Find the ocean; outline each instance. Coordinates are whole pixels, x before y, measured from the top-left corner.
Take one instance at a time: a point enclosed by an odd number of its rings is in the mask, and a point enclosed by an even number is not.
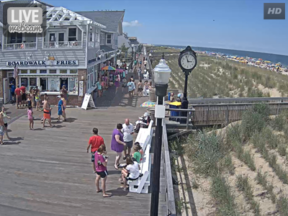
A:
[[[220,53],[228,55],[244,57],[249,57],[258,59],[260,58],[264,60],[270,61],[274,63],[282,62],[282,65],[288,65],[288,56],[282,55],[265,53],[248,51],[233,50],[227,49],[214,48],[194,47],[191,46],[193,50],[198,51],[205,51],[217,53]],[[187,46],[166,45],[155,45],[158,46],[163,46],[176,48],[183,49]]]

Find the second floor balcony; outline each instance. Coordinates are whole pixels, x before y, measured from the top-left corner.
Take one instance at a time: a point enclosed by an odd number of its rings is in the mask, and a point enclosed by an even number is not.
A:
[[[31,42],[29,43],[12,43],[4,44],[3,46],[3,50],[30,50],[37,49],[37,43],[35,42]]]
[[[46,49],[77,49],[82,48],[83,42],[81,41],[59,41],[55,42],[49,41],[51,42],[44,42],[43,44],[43,48]]]

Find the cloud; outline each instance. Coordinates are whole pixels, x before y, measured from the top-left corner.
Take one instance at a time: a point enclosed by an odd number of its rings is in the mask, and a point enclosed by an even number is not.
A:
[[[134,20],[134,21],[127,22],[123,22],[123,26],[126,27],[134,27],[141,26],[141,25],[138,20]]]

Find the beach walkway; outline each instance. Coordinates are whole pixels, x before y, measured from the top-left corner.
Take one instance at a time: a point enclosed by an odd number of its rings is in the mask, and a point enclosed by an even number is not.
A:
[[[77,108],[67,108],[67,122],[56,123],[56,108],[52,113],[53,122],[56,127],[43,129],[40,122],[41,112],[35,112],[35,121],[34,130],[30,131],[28,127],[28,120],[25,114],[26,110],[20,111],[13,123],[9,124],[10,134],[13,140],[0,147],[1,164],[0,169],[0,215],[11,216],[54,216],[58,215],[81,216],[108,216],[117,215],[134,216],[149,215],[150,207],[150,194],[136,194],[122,191],[118,180],[121,173],[113,168],[115,154],[110,150],[111,134],[117,123],[124,123],[125,118],[130,118],[130,122],[134,124],[137,119],[145,112],[146,108],[139,108],[140,104],[148,100],[148,97],[136,97],[129,99],[127,88],[120,87],[117,92],[113,87],[104,93],[103,97],[96,101],[98,109],[84,110]],[[93,127],[97,127],[106,144],[109,158],[108,167],[107,192],[113,195],[109,198],[103,198],[101,194],[97,194],[94,183],[95,177],[90,160],[92,155],[86,153],[87,144]]]

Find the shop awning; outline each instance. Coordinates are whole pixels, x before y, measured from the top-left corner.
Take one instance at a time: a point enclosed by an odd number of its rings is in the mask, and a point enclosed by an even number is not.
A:
[[[100,49],[104,51],[105,52],[112,52],[117,51],[115,50],[109,46],[105,45],[100,45]]]

